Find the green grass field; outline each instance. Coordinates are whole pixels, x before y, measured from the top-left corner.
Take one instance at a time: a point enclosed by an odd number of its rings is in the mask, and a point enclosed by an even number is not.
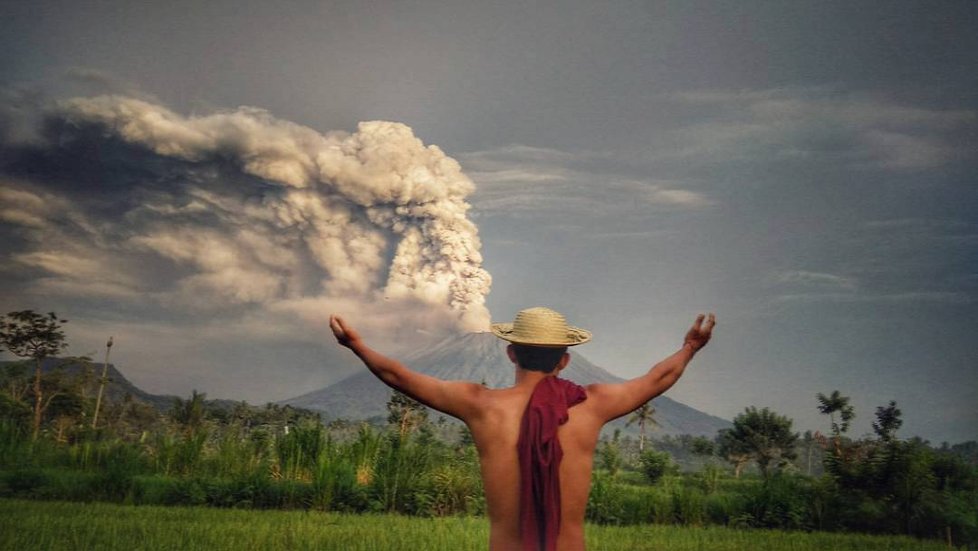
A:
[[[317,512],[237,510],[206,508],[131,506],[97,503],[78,503],[0,500],[0,549],[20,550],[85,549],[114,550],[215,550],[226,549],[370,551],[395,550],[455,551],[487,548],[487,526],[485,519],[456,517],[432,519],[387,515],[343,515]],[[637,550],[676,551],[699,550],[721,551],[744,550],[772,551],[877,550],[947,550],[940,542],[926,542],[900,537],[726,529],[717,527],[693,528],[651,525],[623,527],[588,526],[588,549],[614,551]]]

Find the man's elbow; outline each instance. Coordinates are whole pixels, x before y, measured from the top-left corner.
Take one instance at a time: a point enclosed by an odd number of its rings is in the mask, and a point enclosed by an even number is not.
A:
[[[403,390],[405,383],[405,378],[402,373],[396,370],[389,370],[380,375],[380,378],[385,384],[398,390]]]

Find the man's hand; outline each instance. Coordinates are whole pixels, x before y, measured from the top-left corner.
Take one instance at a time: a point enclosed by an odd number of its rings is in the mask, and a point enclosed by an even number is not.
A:
[[[690,345],[693,352],[696,352],[705,346],[710,340],[715,323],[715,316],[711,312],[703,325],[704,315],[700,314],[696,319],[693,325],[687,333],[684,340],[684,345]]]
[[[587,404],[591,404],[590,408],[605,422],[627,414],[672,387],[682,375],[686,367],[697,351],[706,345],[710,339],[715,323],[715,316],[711,313],[708,317],[699,315],[685,337],[683,348],[654,365],[647,374],[624,382],[607,384],[598,383],[587,386],[588,398]]]
[[[339,317],[335,315],[330,315],[330,327],[338,343],[344,347],[351,348],[355,342],[360,341],[360,336],[353,328],[348,325]]]

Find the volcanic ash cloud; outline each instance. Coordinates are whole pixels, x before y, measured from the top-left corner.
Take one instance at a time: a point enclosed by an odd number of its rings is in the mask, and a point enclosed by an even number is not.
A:
[[[377,319],[412,316],[417,324],[466,331],[486,330],[490,319],[484,303],[492,278],[483,268],[476,226],[468,219],[466,198],[475,188],[457,162],[432,145],[425,146],[404,124],[376,121],[361,123],[355,133],[333,132],[323,134],[252,108],[187,118],[159,105],[126,97],[104,96],[66,100],[46,115],[43,139],[20,147],[20,158],[7,173],[17,177],[0,183],[5,194],[26,201],[19,217],[6,216],[3,221],[30,235],[23,250],[10,252],[13,261],[40,271],[60,258],[112,259],[117,275],[115,295],[129,290],[163,304],[244,310],[251,316],[270,314],[320,321],[334,309]],[[48,273],[47,284],[60,280],[62,292],[95,293],[71,282],[71,273]],[[49,166],[72,166],[71,173],[30,167],[41,158]],[[141,258],[161,267],[151,274],[137,273]],[[78,221],[72,232],[55,219]],[[39,200],[50,207],[30,210]]]

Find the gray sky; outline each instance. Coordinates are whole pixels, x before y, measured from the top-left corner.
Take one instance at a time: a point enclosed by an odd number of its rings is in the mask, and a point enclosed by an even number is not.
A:
[[[276,400],[307,392],[357,368],[324,337],[323,311],[336,308],[363,325],[376,345],[397,351],[451,326],[461,307],[447,305],[444,285],[382,297],[390,272],[412,277],[439,263],[425,249],[468,260],[448,264],[456,275],[479,266],[470,249],[481,238],[482,267],[493,276],[486,304],[494,319],[507,321],[522,307],[547,304],[596,335],[580,353],[620,376],[634,376],[676,348],[697,311],[717,311],[717,336],[669,395],[703,411],[731,418],[748,405],[768,406],[795,419],[797,429],[827,429],[813,395],[839,389],[857,405],[856,434],[866,433],[875,407],[895,398],[905,415],[902,435],[954,441],[978,438],[975,301],[978,297],[978,93],[978,7],[972,2],[552,2],[548,3],[436,2],[157,2],[4,2],[0,8],[0,81],[2,309],[54,310],[70,319],[71,353],[95,353],[110,333],[118,339],[112,357],[127,375],[149,391],[188,394],[193,387],[218,397]],[[363,144],[405,143],[384,171],[425,174],[433,189],[411,184],[387,198],[383,173],[356,168],[350,189],[323,189],[281,174],[303,164],[311,143],[388,155]],[[364,189],[396,204],[438,206],[420,218],[393,208],[378,215]],[[426,227],[419,250],[393,249],[406,232],[397,219]],[[363,272],[340,272],[328,253],[341,250],[315,239],[337,239]],[[439,228],[467,228],[465,219],[478,227],[478,237],[460,244],[438,237]],[[317,183],[347,173],[341,157]],[[296,189],[321,194],[318,214]],[[360,127],[371,120],[395,121],[407,126]],[[443,156],[459,161],[461,177]]]

